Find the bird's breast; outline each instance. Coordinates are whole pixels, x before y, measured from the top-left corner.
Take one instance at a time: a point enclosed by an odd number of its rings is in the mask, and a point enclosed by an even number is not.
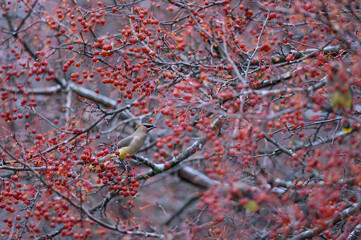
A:
[[[132,155],[138,152],[144,143],[145,139],[145,137],[135,137],[129,147],[128,151],[130,151],[129,154]]]

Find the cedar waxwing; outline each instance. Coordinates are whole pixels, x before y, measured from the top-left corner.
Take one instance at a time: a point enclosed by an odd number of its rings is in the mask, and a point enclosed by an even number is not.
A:
[[[333,63],[330,67],[328,76],[327,87],[329,94],[329,99],[334,111],[346,112],[352,110],[352,93],[350,85],[350,80],[351,76],[347,72],[344,66],[340,63]]]
[[[137,125],[135,129],[135,132],[129,136],[123,139],[118,142],[117,146],[119,153],[118,157],[122,160],[126,158],[127,154],[132,155],[136,154],[140,149],[143,145],[145,141],[150,130],[157,128],[151,124],[143,124],[141,125]],[[115,154],[110,155],[115,157]]]

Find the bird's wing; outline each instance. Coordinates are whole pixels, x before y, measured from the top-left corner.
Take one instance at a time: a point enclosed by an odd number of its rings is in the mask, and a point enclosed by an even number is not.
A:
[[[132,141],[133,141],[134,137],[134,136],[131,135],[119,141],[117,145],[119,149],[120,148],[129,146]]]

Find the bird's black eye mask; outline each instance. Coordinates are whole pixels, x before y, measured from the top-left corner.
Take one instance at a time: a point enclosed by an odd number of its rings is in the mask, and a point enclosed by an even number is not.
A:
[[[135,130],[136,130],[141,126],[143,126],[149,130],[156,128],[156,127],[151,124],[143,124],[141,125],[137,125],[135,126]]]

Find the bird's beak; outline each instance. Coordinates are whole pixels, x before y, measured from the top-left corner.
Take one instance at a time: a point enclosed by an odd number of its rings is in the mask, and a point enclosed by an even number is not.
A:
[[[152,129],[156,128],[153,124],[152,126],[151,124],[150,129]]]

